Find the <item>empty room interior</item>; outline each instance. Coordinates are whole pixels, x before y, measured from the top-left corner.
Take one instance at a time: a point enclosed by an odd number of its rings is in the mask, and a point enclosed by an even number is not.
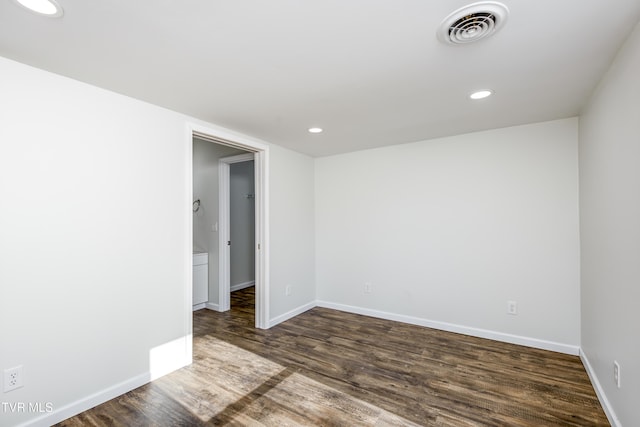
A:
[[[640,1],[413,1],[158,1],[0,0],[0,426],[163,425],[440,425],[445,426],[640,425],[640,285]]]

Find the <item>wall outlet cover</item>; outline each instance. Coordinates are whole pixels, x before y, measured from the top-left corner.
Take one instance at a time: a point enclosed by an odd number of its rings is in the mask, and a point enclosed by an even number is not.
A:
[[[4,392],[12,391],[23,386],[23,367],[24,366],[20,365],[16,367],[10,368],[4,370]]]
[[[621,372],[619,363],[616,361],[614,361],[614,381],[618,389],[619,388],[621,387]]]

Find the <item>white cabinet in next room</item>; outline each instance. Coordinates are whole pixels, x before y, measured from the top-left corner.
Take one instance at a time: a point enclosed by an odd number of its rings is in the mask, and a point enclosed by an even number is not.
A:
[[[196,310],[203,308],[208,299],[208,253],[193,253],[193,309]]]

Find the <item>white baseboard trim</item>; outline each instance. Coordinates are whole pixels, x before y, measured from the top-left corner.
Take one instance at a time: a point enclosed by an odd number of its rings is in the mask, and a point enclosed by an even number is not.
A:
[[[196,311],[202,309],[206,307],[206,303],[202,303],[194,305],[192,311]]]
[[[78,414],[119,396],[150,382],[151,377],[150,373],[145,373],[107,388],[103,390],[64,406],[60,408],[55,408],[52,412],[19,425],[19,427],[47,427],[67,419]]]
[[[205,304],[205,308],[211,310],[220,312],[219,304],[208,302],[206,303]]]
[[[247,288],[255,285],[255,281],[251,280],[253,281],[243,282],[245,283],[234,284],[230,286],[230,291],[232,292]]]
[[[370,309],[324,301],[316,301],[317,306],[358,314],[416,325],[483,338],[541,349],[573,355],[579,355],[579,346],[560,343],[515,335],[482,329],[415,317]]]
[[[596,374],[591,365],[585,352],[580,348],[580,356],[587,373],[602,407],[612,427],[620,427],[622,426],[605,394],[604,390],[601,385]]]
[[[317,306],[316,301],[313,301],[298,307],[288,312],[274,318],[269,321],[268,328],[270,328],[276,325],[292,318]]]
[[[111,386],[58,408],[54,407],[52,412],[48,413],[24,423],[19,427],[47,427],[62,421],[110,400],[188,365],[191,363],[191,351],[186,347],[192,344],[191,336],[185,336],[149,349],[149,371]]]

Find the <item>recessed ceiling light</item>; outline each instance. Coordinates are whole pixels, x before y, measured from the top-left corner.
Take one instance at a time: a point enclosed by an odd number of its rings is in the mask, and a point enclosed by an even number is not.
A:
[[[310,133],[319,133],[323,132],[323,129],[318,127],[312,127],[308,129],[309,134]]]
[[[63,10],[61,6],[54,0],[14,0],[15,2],[33,12],[42,15],[50,17],[59,17],[63,15]]]
[[[493,92],[490,90],[481,90],[473,93],[468,96],[473,100],[477,100],[482,99],[491,96]]]

